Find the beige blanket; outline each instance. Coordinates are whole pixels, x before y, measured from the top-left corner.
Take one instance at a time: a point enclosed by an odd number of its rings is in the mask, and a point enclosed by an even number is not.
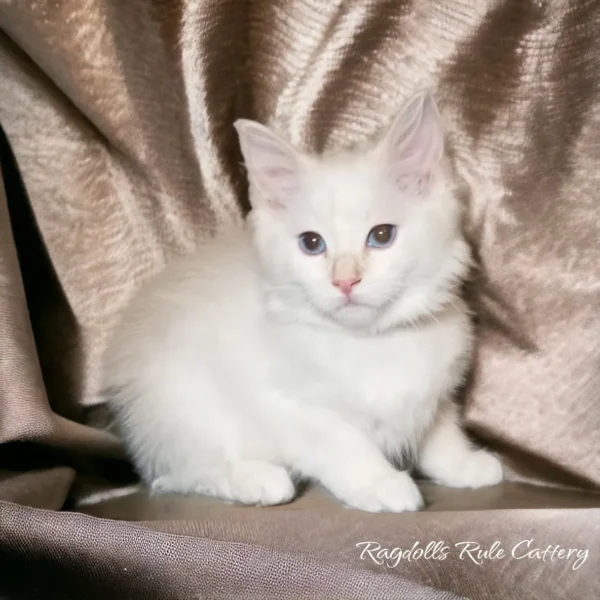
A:
[[[0,185],[0,461],[0,591],[11,598],[447,598],[598,598],[600,557],[600,445],[600,2],[591,0],[0,0],[0,121],[8,140],[0,141],[4,186]],[[135,288],[175,254],[186,252],[224,223],[241,219],[247,207],[246,186],[233,121],[244,116],[269,124],[309,151],[346,146],[375,134],[415,90],[433,89],[446,121],[456,181],[467,210],[466,228],[479,262],[468,293],[478,316],[478,354],[465,399],[465,419],[472,433],[503,453],[513,483],[475,493],[445,491],[424,486],[430,510],[417,515],[368,515],[345,510],[314,492],[286,508],[244,509],[189,498],[153,499],[130,487],[118,441],[97,426],[98,361],[116,314]],[[423,558],[390,566],[361,556],[356,544],[371,539],[388,548],[441,540],[453,547],[446,560]],[[514,557],[509,550],[533,537],[531,548],[557,546],[590,550],[579,569],[572,561]],[[509,556],[476,564],[455,545],[470,539],[487,549],[498,540]],[[31,578],[16,571],[25,564],[36,570]]]

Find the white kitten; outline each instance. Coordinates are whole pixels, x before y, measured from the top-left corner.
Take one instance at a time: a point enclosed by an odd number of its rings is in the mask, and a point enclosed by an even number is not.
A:
[[[249,175],[253,210],[246,230],[225,231],[194,254],[176,262],[142,288],[124,314],[106,354],[104,384],[128,449],[143,479],[156,491],[195,492],[244,503],[265,505],[285,503],[296,495],[292,475],[317,480],[346,505],[369,511],[414,511],[422,505],[421,493],[407,472],[396,470],[390,462],[408,451],[417,457],[418,470],[441,484],[473,488],[498,483],[503,475],[499,461],[486,451],[472,448],[459,426],[451,395],[468,368],[472,329],[457,291],[469,263],[469,250],[459,231],[460,210],[443,169],[443,133],[435,103],[427,94],[418,94],[406,106],[382,140],[368,150],[318,158],[302,154],[260,124],[245,120],[235,122]]]

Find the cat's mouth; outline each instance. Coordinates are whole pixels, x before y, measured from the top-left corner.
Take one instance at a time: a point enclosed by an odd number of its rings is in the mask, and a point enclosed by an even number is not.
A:
[[[336,322],[348,327],[357,328],[370,327],[377,314],[377,309],[363,300],[353,297],[341,299],[334,309],[329,312],[330,318]]]
[[[355,298],[346,296],[341,298],[339,304],[339,308],[342,308],[350,306],[356,306],[360,305],[360,302]]]
[[[331,301],[330,306],[324,311],[334,320],[342,319],[344,321],[349,318],[352,322],[356,319],[363,320],[370,320],[379,308],[366,298],[359,294],[346,296],[341,295]]]
[[[351,297],[345,297],[341,299],[338,305],[338,310],[349,308],[348,309],[358,308],[367,309],[373,308],[370,304],[366,302],[362,299],[357,297],[349,296]]]
[[[373,308],[373,304],[362,294],[358,293],[355,293],[348,296],[344,296],[340,297],[340,307],[349,306],[360,306],[364,307]]]
[[[350,307],[355,307],[366,308],[372,308],[372,306],[358,299],[349,299],[346,304],[345,306]]]

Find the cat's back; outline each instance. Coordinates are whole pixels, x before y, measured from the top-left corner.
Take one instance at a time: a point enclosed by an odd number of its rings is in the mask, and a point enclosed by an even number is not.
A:
[[[241,227],[231,227],[219,233],[214,237],[204,242],[192,253],[179,257],[166,266],[160,273],[145,284],[134,297],[129,307],[130,311],[148,311],[152,314],[156,310],[183,312],[202,306],[203,310],[234,308],[239,294],[248,294],[256,285],[256,267],[254,253],[250,236],[247,230]]]
[[[258,308],[258,284],[254,253],[249,232],[243,227],[231,227],[203,243],[192,253],[174,259],[160,272],[142,285],[122,312],[106,349],[103,368],[106,379],[120,379],[119,371],[130,372],[136,365],[181,353],[194,344],[210,343],[223,327],[233,328],[241,326],[241,321],[255,319]]]

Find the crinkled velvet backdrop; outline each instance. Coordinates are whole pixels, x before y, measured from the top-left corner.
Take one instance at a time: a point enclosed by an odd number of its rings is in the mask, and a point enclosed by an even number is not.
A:
[[[0,593],[9,598],[379,597],[384,598],[597,598],[599,592],[600,486],[600,201],[600,2],[595,0],[0,0],[0,121],[8,137],[0,142],[4,183],[0,188],[0,483]],[[478,268],[468,292],[479,314],[479,353],[466,397],[466,420],[474,433],[504,452],[514,482],[479,492],[452,492],[424,485],[431,510],[415,515],[369,515],[345,510],[314,492],[286,508],[244,509],[191,499],[152,499],[131,487],[116,439],[90,424],[101,412],[95,405],[99,357],[115,315],[137,285],[176,254],[187,251],[226,221],[239,220],[247,206],[244,177],[232,121],[241,116],[269,123],[309,150],[346,145],[375,134],[410,94],[424,87],[434,90],[448,124],[448,145],[467,214],[466,230],[477,252]],[[589,559],[576,571],[568,563],[505,559],[476,565],[452,552],[446,561],[418,560],[391,568],[360,560],[355,544],[366,539],[403,548],[433,540],[512,544],[532,536],[538,545],[589,548]],[[531,483],[562,485],[563,490],[529,487]],[[16,567],[30,566],[29,576]]]

